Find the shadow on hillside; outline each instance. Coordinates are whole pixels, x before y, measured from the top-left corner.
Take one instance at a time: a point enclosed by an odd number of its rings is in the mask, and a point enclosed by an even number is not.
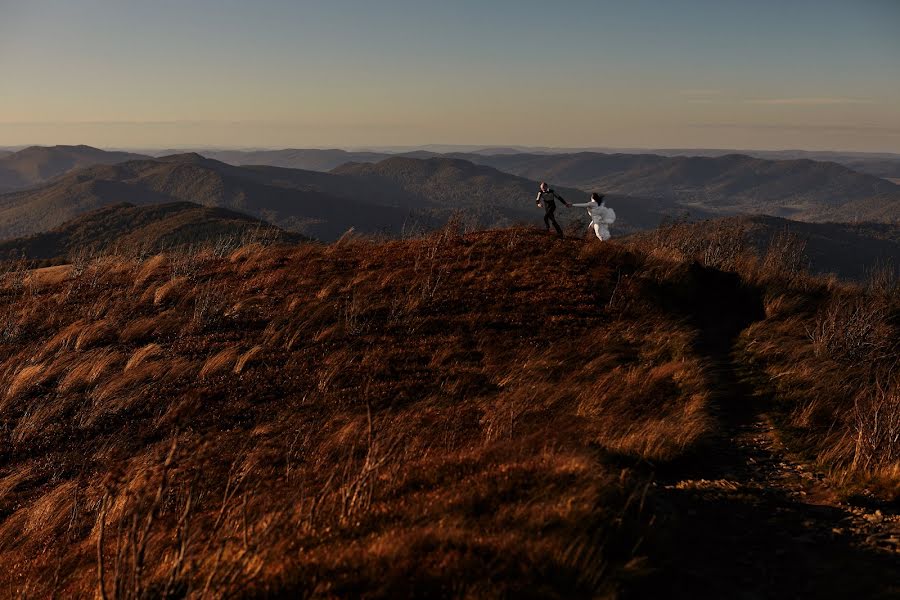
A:
[[[718,598],[892,598],[900,596],[900,585],[896,576],[900,568],[897,558],[853,546],[852,537],[844,531],[843,512],[838,509],[793,502],[784,494],[758,489],[717,490],[710,481],[705,489],[663,489],[657,496],[657,514],[662,515],[655,544],[645,550],[656,556],[656,574],[630,590],[630,597]]]
[[[699,331],[697,351],[718,362],[729,355],[734,341],[741,331],[753,323],[765,318],[762,290],[745,284],[739,274],[720,271],[695,262],[685,266],[683,272],[660,285],[657,291],[661,303],[670,310],[686,317]]]
[[[631,587],[626,585],[627,597],[726,598],[877,598],[900,597],[900,559],[855,546],[853,537],[846,531],[845,512],[837,508],[804,503],[791,497],[791,491],[779,479],[780,457],[753,439],[761,435],[759,415],[767,410],[768,399],[755,396],[732,358],[732,347],[741,330],[764,317],[761,291],[745,286],[737,274],[724,273],[694,264],[679,278],[657,291],[666,307],[683,315],[698,328],[697,351],[709,361],[713,387],[712,412],[721,424],[713,435],[680,459],[657,467],[659,488],[655,495],[657,524],[654,538],[642,549],[653,561],[654,574]]]

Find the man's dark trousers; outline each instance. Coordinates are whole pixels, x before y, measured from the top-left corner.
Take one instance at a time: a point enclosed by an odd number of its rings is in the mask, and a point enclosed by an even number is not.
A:
[[[544,202],[545,213],[544,220],[547,232],[549,232],[551,222],[560,238],[564,238],[563,232],[554,215],[556,209],[556,205],[554,201],[545,201]]]

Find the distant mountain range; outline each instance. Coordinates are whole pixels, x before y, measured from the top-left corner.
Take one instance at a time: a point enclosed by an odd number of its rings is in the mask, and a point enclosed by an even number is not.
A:
[[[891,153],[822,151],[786,150],[683,149],[645,150],[647,151],[622,150],[617,152],[624,153],[650,153],[665,156],[686,156],[717,157],[732,154],[741,154],[757,158],[772,160],[785,160],[806,159],[818,161],[835,162],[859,172],[890,179],[900,178],[900,154]]]
[[[232,164],[273,164],[289,168],[331,170],[347,162],[377,162],[393,157],[426,159],[440,157],[461,159],[536,181],[546,179],[557,185],[635,197],[665,199],[689,206],[695,211],[708,211],[720,214],[760,213],[809,221],[892,221],[900,219],[900,186],[884,177],[893,171],[894,159],[867,155],[840,155],[848,162],[862,165],[881,174],[870,175],[834,162],[797,158],[775,160],[735,154],[721,155],[711,150],[709,156],[683,156],[671,149],[672,156],[649,154],[610,154],[587,152],[565,154],[523,153],[514,148],[494,148],[493,153],[477,152],[442,154],[421,150],[394,155],[372,152],[348,152],[341,150],[284,150],[253,152],[210,152],[211,156]],[[799,154],[784,152],[784,158]]]
[[[0,239],[29,235],[51,229],[86,212],[105,206],[126,202],[137,205],[158,204],[183,201],[244,212],[290,230],[321,239],[333,239],[351,227],[370,233],[394,229],[408,217],[408,211],[397,206],[379,205],[367,201],[368,197],[377,198],[377,193],[358,201],[348,194],[338,196],[330,192],[345,193],[349,187],[363,193],[350,182],[326,174],[268,167],[252,168],[235,167],[193,154],[188,154],[90,167],[70,172],[36,188],[0,195]]]
[[[407,228],[440,224],[454,211],[466,213],[477,227],[540,221],[540,213],[532,206],[538,180],[546,179],[570,200],[585,200],[585,190],[603,191],[621,218],[616,228],[622,233],[655,226],[663,217],[688,213],[694,218],[740,214],[765,214],[812,222],[900,221],[900,187],[885,179],[860,173],[835,163],[804,159],[770,160],[739,155],[695,157],[585,152],[569,154],[520,153],[517,148],[491,148],[491,153],[460,153],[444,156],[422,149],[402,155],[337,150],[215,151],[210,158],[193,153],[156,157],[120,152],[107,152],[85,146],[61,146],[49,148],[30,147],[0,158],[0,185],[18,190],[0,195],[0,238],[18,237],[48,230],[87,211],[124,202],[140,205],[185,201],[244,212],[288,230],[325,240],[334,239],[352,226],[360,232],[397,234]],[[560,211],[563,220],[578,218],[581,213]]]
[[[475,164],[466,160],[442,157],[429,158],[391,157],[376,163],[350,163],[334,169],[333,174],[351,178],[374,190],[385,185],[396,186],[420,202],[435,204],[434,210],[443,211],[445,215],[460,210],[478,223],[504,225],[518,221],[539,222],[543,214],[533,205],[539,185],[537,181],[503,172],[488,166]],[[619,195],[608,196],[608,203],[615,208],[618,216],[617,227],[620,232],[655,227],[664,217],[686,213],[688,208],[666,200],[644,199]],[[587,194],[579,189],[557,186],[554,190],[570,202],[584,202],[588,200]],[[561,223],[583,216],[582,209],[570,211],[559,205],[557,212]],[[698,209],[693,216],[702,216],[709,213]]]
[[[279,230],[257,219],[227,209],[206,207],[187,202],[177,202],[142,206],[119,204],[104,207],[87,213],[50,230],[27,237],[0,242],[0,260],[23,258],[34,261],[68,261],[78,252],[101,252],[112,249],[123,251],[143,251],[153,253],[180,247],[219,243],[237,243],[255,238],[287,243],[299,242],[306,238]]]
[[[642,197],[662,198],[721,214],[761,213],[814,222],[835,221],[874,221],[891,222],[900,219],[900,187],[884,179],[856,172],[842,165],[805,159],[772,161],[740,155],[729,155],[718,157],[663,157],[655,155],[600,154],[587,152],[567,155],[516,154],[512,155],[465,155],[465,159],[529,178],[542,179],[582,189]]]
[[[889,179],[900,179],[900,154],[879,153],[790,150],[680,149],[640,149],[630,148],[616,149],[554,148],[458,146],[432,145],[413,148],[407,147],[390,147],[348,151],[342,150],[320,150],[298,149],[249,151],[193,150],[203,155],[233,164],[268,164],[286,167],[319,170],[329,170],[346,162],[375,162],[394,155],[422,158],[444,155],[463,157],[470,154],[487,156],[525,154],[549,155],[598,154],[656,155],[666,157],[695,157],[714,158],[736,154],[769,160],[791,160],[804,159],[837,163],[859,172]],[[173,154],[174,150],[157,154]]]
[[[113,164],[130,160],[145,159],[150,157],[126,152],[110,152],[82,145],[78,146],[30,147],[14,152],[0,153],[0,193],[30,187],[44,182],[76,168],[104,164]]]
[[[777,232],[789,230],[806,240],[812,270],[860,280],[876,262],[890,261],[900,265],[900,225],[889,223],[897,218],[897,185],[832,164],[803,159],[772,161],[737,155],[698,158],[588,153],[553,155],[515,153],[438,155],[423,151],[404,156],[312,150],[276,151],[245,155],[251,160],[316,166],[307,170],[280,166],[252,165],[238,166],[192,153],[153,158],[72,146],[55,148],[28,148],[0,159],[31,187],[0,195],[0,247],[0,260],[23,255],[36,260],[59,261],[81,248],[136,247],[152,250],[213,240],[273,224],[282,242],[310,238],[332,241],[352,227],[358,232],[395,235],[439,225],[457,211],[477,228],[524,222],[540,226],[541,211],[534,206],[538,178],[551,180],[559,193],[573,203],[588,199],[582,188],[608,190],[607,202],[619,215],[614,231],[616,237],[656,226],[664,218],[689,213],[692,219],[708,219],[718,214],[771,211],[821,222],[831,216],[851,221],[854,215],[887,223],[810,223],[763,215],[741,217],[753,242],[762,249]],[[563,224],[585,218],[582,210],[558,210]],[[715,221],[699,221],[695,226],[699,235]],[[229,160],[244,160],[244,153],[230,153]]]
[[[393,157],[377,163],[348,164],[328,173],[264,166],[236,167],[192,153],[165,157],[89,167],[65,173],[40,186],[0,196],[0,239],[26,236],[51,229],[86,212],[121,202],[143,205],[183,201],[244,212],[283,228],[322,240],[333,240],[352,227],[361,232],[399,234],[406,228],[430,227],[443,223],[452,212],[462,212],[477,227],[511,224],[518,221],[540,223],[541,213],[534,205],[537,182],[462,160],[445,158],[419,159]],[[684,213],[684,208],[670,201],[612,197],[620,217],[619,232],[655,226],[666,216]],[[560,193],[572,201],[586,201],[585,193],[571,188],[557,188]],[[565,211],[560,207],[561,220],[583,217],[581,211]]]
[[[350,152],[343,150],[288,149],[284,150],[240,151],[209,151],[205,150],[198,152],[204,156],[235,165],[266,165],[287,168],[320,171],[329,171],[348,162],[377,162],[391,156],[391,154],[370,152]]]
[[[787,230],[806,242],[805,252],[809,260],[809,271],[820,274],[833,273],[843,278],[865,280],[877,266],[900,268],[900,225],[871,223],[859,224],[827,223],[805,223],[767,216],[745,217],[751,237],[761,250],[766,248],[774,235]]]

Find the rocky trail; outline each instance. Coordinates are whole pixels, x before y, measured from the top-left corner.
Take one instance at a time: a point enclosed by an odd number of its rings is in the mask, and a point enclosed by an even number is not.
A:
[[[707,446],[702,459],[679,465],[660,473],[658,484],[663,513],[669,517],[663,527],[671,532],[667,542],[680,550],[667,553],[669,563],[660,566],[659,579],[653,586],[665,596],[700,598],[900,598],[900,511],[895,508],[854,505],[841,501],[828,486],[823,475],[792,459],[777,439],[769,417],[765,413],[749,414],[745,409],[722,415],[726,428]]]
[[[723,284],[715,306],[694,303],[691,316],[701,328],[700,349],[710,360],[714,394],[712,411],[719,422],[717,433],[692,455],[658,469],[656,479],[661,550],[649,554],[664,557],[659,564],[648,565],[655,572],[630,597],[722,598],[757,599],[782,598],[900,598],[900,506],[847,503],[830,488],[825,476],[793,456],[778,440],[766,399],[755,395],[751,379],[735,355],[734,343],[740,331],[749,324],[754,300],[738,289]]]

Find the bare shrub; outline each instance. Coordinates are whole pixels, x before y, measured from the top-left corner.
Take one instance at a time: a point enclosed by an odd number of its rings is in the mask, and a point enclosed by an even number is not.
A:
[[[764,256],[762,264],[764,272],[771,275],[785,277],[792,277],[805,271],[808,266],[808,259],[806,255],[806,240],[794,233],[785,230],[775,233],[770,240]]]
[[[878,467],[900,464],[900,386],[896,383],[891,386],[874,385],[872,389],[862,390],[854,402],[853,419],[856,432],[856,441],[852,469],[873,470]]]
[[[0,281],[2,281],[4,286],[14,290],[22,290],[29,271],[31,267],[30,262],[23,257],[18,259],[3,262],[0,266]]]
[[[5,306],[0,306],[0,342],[8,342],[16,340],[19,336],[21,329],[15,314],[11,306],[7,305]]]
[[[365,313],[363,303],[354,295],[341,301],[341,319],[344,325],[344,329],[351,335],[358,335],[365,332],[368,325],[364,317]]]
[[[748,232],[745,224],[738,217],[702,223],[690,223],[683,219],[666,219],[653,231],[638,235],[632,245],[647,254],[681,261],[686,260],[696,260],[704,265],[723,270],[737,270],[748,251],[747,238]]]
[[[817,356],[826,357],[845,362],[854,362],[879,356],[889,343],[889,330],[887,322],[888,310],[884,304],[866,297],[856,296],[838,296],[830,301],[817,315],[814,327],[806,333],[814,347]]]
[[[194,297],[194,306],[191,318],[192,324],[202,330],[216,326],[224,319],[228,306],[225,286],[221,284],[206,284],[200,286]]]
[[[877,296],[896,300],[900,298],[900,268],[889,261],[876,264],[868,271],[867,286],[869,292]]]
[[[744,256],[747,250],[747,229],[743,222],[738,220],[723,220],[719,226],[712,228],[701,246],[702,248],[701,263],[722,270],[737,270],[740,258]]]
[[[179,249],[170,253],[169,264],[171,271],[171,280],[195,281],[202,267],[201,261],[199,259],[200,253],[199,249],[193,246]]]
[[[339,492],[341,501],[340,508],[340,517],[342,521],[347,521],[368,510],[371,506],[378,474],[393,458],[400,439],[396,438],[392,441],[383,439],[385,434],[376,430],[376,424],[372,414],[371,405],[367,405],[367,426],[366,451],[361,464],[357,464],[351,459],[347,463]]]

